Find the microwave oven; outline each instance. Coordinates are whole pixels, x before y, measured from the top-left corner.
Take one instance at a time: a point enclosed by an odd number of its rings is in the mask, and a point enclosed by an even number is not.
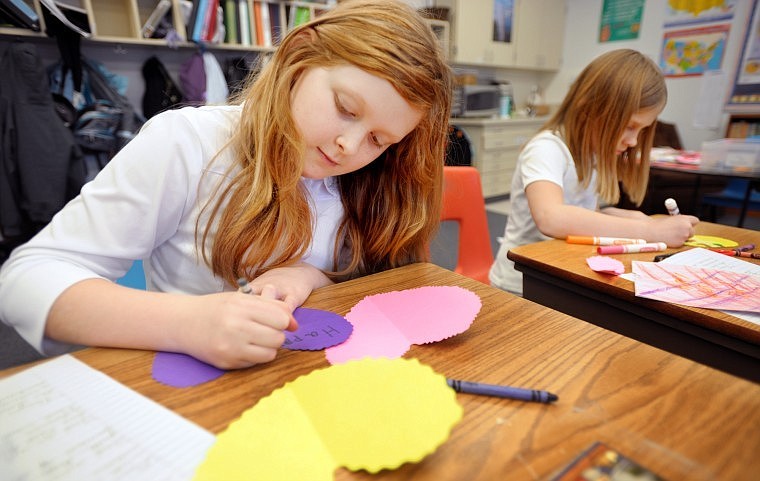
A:
[[[498,115],[499,110],[501,91],[498,85],[462,85],[455,88],[452,97],[452,116],[457,117],[489,117]]]

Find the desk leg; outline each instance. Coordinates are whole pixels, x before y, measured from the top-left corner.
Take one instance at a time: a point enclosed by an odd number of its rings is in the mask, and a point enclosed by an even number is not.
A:
[[[693,212],[690,212],[690,214],[701,217],[701,199],[699,194],[701,186],[701,182],[702,176],[698,174],[696,177],[695,187],[693,193],[692,205],[694,210]]]
[[[738,222],[738,227],[742,228],[744,223],[749,204],[754,182],[749,180],[747,183],[747,188],[744,197],[739,217]]]

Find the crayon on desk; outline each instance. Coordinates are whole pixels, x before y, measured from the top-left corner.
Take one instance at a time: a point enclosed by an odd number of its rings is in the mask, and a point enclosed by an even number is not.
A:
[[[606,246],[611,245],[642,244],[647,243],[645,239],[618,238],[612,237],[602,237],[578,236],[568,235],[565,242],[573,244],[596,245]]]
[[[679,215],[680,211],[677,204],[675,200],[671,198],[669,198],[664,201],[665,206],[668,211],[669,215]]]
[[[651,252],[663,251],[667,249],[667,245],[661,241],[656,243],[635,244],[623,245],[599,246],[597,249],[598,254],[615,254],[628,253]]]
[[[452,379],[447,379],[447,384],[457,392],[512,399],[545,403],[550,403],[558,400],[558,396],[543,390],[535,390],[508,386],[488,384],[464,381]]]
[[[760,253],[741,251],[737,249],[730,250],[716,250],[716,252],[727,255],[748,258],[756,259],[760,259]]]

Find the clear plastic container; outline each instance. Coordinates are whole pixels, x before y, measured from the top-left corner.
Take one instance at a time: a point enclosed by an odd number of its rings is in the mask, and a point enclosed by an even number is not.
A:
[[[760,173],[760,140],[748,139],[737,139],[729,138],[712,141],[703,142],[702,147],[700,164],[702,168],[711,169],[720,169],[731,170],[739,172],[756,172]]]

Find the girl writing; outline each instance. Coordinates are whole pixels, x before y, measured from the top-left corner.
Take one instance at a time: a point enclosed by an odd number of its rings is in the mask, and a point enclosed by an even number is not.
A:
[[[641,238],[651,242],[664,242],[670,247],[680,247],[694,232],[698,219],[689,215],[650,217],[641,212],[610,207],[618,202],[620,195],[620,184],[633,202],[640,204],[646,192],[649,168],[649,155],[654,135],[654,123],[668,100],[663,74],[655,63],[637,51],[622,49],[603,54],[591,62],[576,79],[557,111],[525,146],[519,156],[512,182],[510,198],[511,210],[505,230],[505,236],[488,277],[494,286],[522,295],[522,277],[506,255],[510,248],[551,238],[564,238],[571,235]]]
[[[428,243],[437,230],[450,103],[451,75],[430,29],[411,7],[396,0],[348,1],[288,34],[265,67],[230,105],[179,109],[154,116],[128,145],[31,241],[15,250],[0,272],[0,316],[43,354],[57,354],[76,344],[183,352],[222,368],[240,368],[271,360],[284,340],[283,330],[294,324],[292,312],[317,287],[426,259]],[[133,259],[144,259],[148,291],[130,289],[113,283],[129,269]],[[236,292],[238,278],[249,280],[253,295]]]

